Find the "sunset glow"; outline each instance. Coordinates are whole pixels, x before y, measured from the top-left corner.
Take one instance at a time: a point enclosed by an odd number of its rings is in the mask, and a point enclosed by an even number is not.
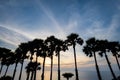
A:
[[[18,65],[17,64],[18,69],[14,70],[13,67],[15,64],[10,65],[10,71],[8,71],[9,75],[11,70],[14,71],[19,70],[19,71],[15,72],[17,73],[17,77],[14,78],[17,80],[18,75],[20,74],[20,68],[22,71],[21,65],[22,61],[26,61],[22,64],[24,68],[22,73],[26,75],[26,68],[27,64],[31,62],[35,62],[37,63],[37,58],[36,58],[38,55],[38,61],[41,64],[35,64],[40,66],[37,75],[39,77],[38,73],[42,75],[43,63],[44,58],[45,60],[45,76],[49,76],[49,78],[45,77],[45,80],[49,80],[50,77],[51,63],[52,58],[48,57],[48,55],[42,53],[50,53],[49,54],[49,56],[53,56],[53,74],[54,80],[57,80],[57,75],[59,71],[58,68],[58,56],[56,56],[57,51],[59,52],[60,49],[60,66],[62,79],[60,80],[65,80],[63,76],[62,77],[62,73],[69,72],[73,73],[74,75],[75,76],[70,79],[74,80],[77,75],[77,69],[75,70],[75,57],[76,59],[77,66],[79,74],[81,70],[83,73],[81,72],[82,76],[83,77],[79,79],[81,80],[87,80],[85,75],[89,75],[88,78],[91,77],[91,74],[84,73],[84,71],[94,71],[96,72],[97,67],[95,66],[99,66],[100,71],[110,71],[108,67],[110,66],[106,63],[110,63],[113,69],[113,71],[119,71],[117,65],[115,57],[112,53],[112,48],[107,43],[107,50],[105,45],[105,50],[100,48],[103,48],[103,45],[99,47],[94,46],[96,47],[91,49],[91,47],[92,46],[88,46],[86,41],[93,37],[97,40],[110,41],[118,41],[118,44],[120,44],[120,0],[0,0],[0,47],[9,49],[15,53],[14,55],[21,52],[22,53],[27,52],[24,54],[26,55],[16,55],[21,57],[20,61],[15,60]],[[49,36],[54,36],[58,41],[58,43],[56,39],[53,44],[51,43],[52,47],[45,42]],[[67,36],[71,34],[75,34],[78,35],[76,40],[70,41]],[[34,41],[36,39],[41,39],[43,42],[42,41],[40,45],[38,45],[37,41],[31,45],[30,42]],[[95,54],[93,55],[92,51],[90,52],[89,50],[93,50],[93,49],[98,50],[96,56]],[[27,49],[26,46],[20,47],[21,43],[27,43]],[[68,47],[64,53],[63,49],[63,45]],[[88,52],[83,51],[84,46],[87,45],[86,51],[87,49],[88,51]],[[107,59],[104,51],[106,51],[109,62],[105,60]],[[101,45],[102,43],[96,41],[96,45]],[[3,76],[6,69],[6,66],[3,70],[2,75]],[[118,53],[119,47],[115,48],[117,52],[115,53]],[[63,40],[63,43],[60,44],[59,40]],[[111,53],[107,52],[108,49],[111,49]],[[54,48],[53,48],[56,44],[58,49]],[[2,56],[0,59],[0,64],[2,61]],[[59,45],[60,45],[62,44],[62,48],[58,46]],[[43,49],[43,52],[42,52],[38,52],[42,50],[39,49]],[[106,78],[104,78],[100,80],[106,80]],[[53,50],[53,55],[49,52],[52,52]],[[36,66],[34,70],[37,70]],[[91,79],[96,80],[96,78]],[[75,54],[76,54],[76,58],[74,55]],[[35,45],[37,45],[37,49],[36,47]],[[42,44],[42,48],[40,48],[41,46]],[[22,48],[23,48],[23,52],[22,52]],[[26,54],[28,51],[28,55]],[[39,53],[39,55],[35,54]],[[41,79],[41,77],[37,79]],[[24,80],[24,77],[23,79],[20,80]],[[104,76],[103,73],[102,76]],[[47,49],[46,47],[47,44]],[[97,77],[97,72],[96,75]],[[111,80],[113,79],[112,77]],[[101,49],[101,53],[100,52]]]

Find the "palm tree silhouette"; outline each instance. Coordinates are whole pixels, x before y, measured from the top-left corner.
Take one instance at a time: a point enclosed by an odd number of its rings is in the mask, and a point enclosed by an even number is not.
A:
[[[56,44],[55,51],[57,57],[58,55],[58,80],[60,80],[60,51],[64,51],[68,50],[68,49],[64,41],[61,40],[56,38],[55,43]]]
[[[29,62],[25,69],[26,69],[26,71],[27,75],[26,80],[29,80],[30,72],[32,71],[31,66],[32,66],[32,62]]]
[[[97,46],[96,39],[95,38],[91,38],[86,41],[86,45],[84,46],[83,51],[87,56],[92,57],[93,56],[94,57],[96,69],[98,77],[99,80],[102,80],[102,77],[101,77],[98,64],[97,65],[96,53],[98,50],[97,51]]]
[[[1,63],[0,74],[1,74],[3,66],[4,65],[6,64],[6,60],[8,56],[7,54],[12,50],[9,49],[0,47],[0,59]]]
[[[41,52],[42,54],[42,49],[44,48],[42,48],[44,44],[44,41],[41,39],[33,39],[35,40],[31,41],[28,42],[29,46],[29,50],[31,55],[30,62],[32,62],[32,59],[34,58],[32,58],[35,53],[36,56],[36,64],[38,61],[38,57],[42,55]],[[36,73],[37,69],[36,68],[34,76],[34,80],[36,80]]]
[[[19,49],[21,48],[16,48],[15,53],[14,51],[14,56],[13,56],[15,60],[14,62],[15,64],[14,72],[13,73],[12,80],[14,80],[16,72],[17,67],[19,62],[21,61],[21,56],[20,58],[21,54],[21,51]]]
[[[108,44],[110,43],[106,40],[97,40],[98,47],[99,53],[101,56],[102,58],[103,54],[104,54],[108,65],[112,75],[114,79],[114,80],[118,80],[117,79],[115,75],[111,66],[111,64],[108,58],[107,54],[109,51],[108,45],[109,46]]]
[[[71,73],[63,73],[62,76],[66,78],[68,80],[70,79],[68,78],[70,78],[75,75]]]
[[[3,67],[2,63],[3,57],[3,53],[4,51],[2,47],[0,47],[0,54],[1,52],[0,56],[0,60],[1,64],[0,73],[0,75]]]
[[[81,45],[83,44],[83,40],[80,38],[78,34],[72,33],[68,36],[67,35],[67,39],[66,42],[68,46],[73,46],[74,55],[75,65],[75,70],[76,76],[76,80],[79,80],[78,72],[77,65],[76,54],[76,52],[75,47],[77,42],[80,46]]]
[[[112,53],[116,60],[119,70],[120,70],[120,65],[118,60],[119,54],[118,54],[120,50],[119,49],[120,47],[119,42],[114,42],[116,41],[112,42],[108,42],[108,48],[111,53],[112,51]]]
[[[48,55],[51,59],[51,65],[50,76],[50,80],[52,80],[52,76],[53,64],[53,57],[56,45],[55,40],[56,42],[56,38],[53,36],[49,36],[51,37],[47,37],[47,40],[46,38],[45,43],[48,47],[49,51],[48,50]]]
[[[5,65],[7,66],[4,76],[6,76],[9,66],[14,63],[14,57],[13,59],[14,53],[10,51],[10,53],[9,51],[6,55]]]
[[[42,49],[41,53],[41,57],[43,57],[43,62],[42,73],[41,78],[42,76],[41,80],[44,80],[44,76],[45,66],[46,57],[48,56],[48,48],[45,44],[43,45],[41,51]]]
[[[36,74],[35,73],[36,70],[40,70],[41,68],[40,63],[33,62],[29,62],[27,66],[26,65],[26,70],[27,76],[26,80],[29,80],[30,72],[32,73],[31,76],[31,80],[34,80],[32,79],[36,76],[32,74]]]
[[[22,43],[18,46],[19,50],[18,48],[20,54],[22,55],[19,56],[21,59],[20,63],[21,61],[21,67],[19,76],[19,80],[21,80],[22,72],[24,61],[27,57],[28,59],[27,53],[29,50],[28,43]]]

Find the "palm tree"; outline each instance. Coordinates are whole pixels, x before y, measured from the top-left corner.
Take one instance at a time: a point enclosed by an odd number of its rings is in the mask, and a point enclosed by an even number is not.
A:
[[[43,57],[44,60],[43,59],[42,76],[41,76],[41,80],[44,80],[44,69],[45,69],[45,61],[47,56],[48,49],[47,46],[44,44],[44,41],[42,39],[34,39],[34,40],[29,42],[28,44],[29,44],[29,50],[30,50],[31,58],[30,59],[31,61],[30,62],[32,62],[32,57],[34,55],[34,53],[36,53],[36,62],[37,62],[38,56]],[[35,75],[34,80],[36,80],[36,70],[35,70],[35,74],[34,75]],[[32,73],[33,74],[33,72]],[[32,77],[32,76],[31,76]],[[31,79],[32,79],[32,78]]]
[[[120,70],[120,65],[118,59],[119,54],[117,53],[119,53],[119,49],[120,47],[119,42],[114,42],[116,41],[112,42],[109,42],[108,44],[108,48],[111,53],[112,51],[112,53],[116,60],[119,70]]]
[[[6,61],[7,55],[11,50],[9,49],[0,47],[0,58],[1,64],[0,73],[0,75],[3,67],[3,64],[4,66]]]
[[[52,76],[53,64],[53,57],[56,45],[55,42],[56,38],[53,36],[48,37],[45,41],[46,46],[47,45],[49,50],[48,55],[49,57],[50,55],[51,61],[51,65],[50,76],[50,80],[52,80]]]
[[[3,55],[3,51],[4,51],[2,47],[0,47],[0,60],[1,64],[0,73],[0,75],[3,67],[2,63]]]
[[[68,49],[64,41],[61,40],[56,38],[55,43],[56,44],[55,51],[57,57],[58,55],[58,80],[60,80],[60,51],[64,51],[68,50]]]
[[[0,60],[1,64],[0,73],[0,75],[3,67],[2,63],[3,55],[3,53],[4,51],[2,47],[0,47]]]
[[[6,55],[5,65],[7,66],[4,76],[6,76],[9,66],[14,63],[14,57],[13,59],[14,53],[10,51],[10,53],[9,51]]]
[[[33,77],[36,77],[33,75],[35,72],[35,70],[40,70],[41,69],[40,64],[40,63],[33,62],[29,62],[27,66],[26,65],[26,70],[27,76],[26,80],[30,80],[29,79],[30,72],[32,72],[31,76],[31,80],[33,80]]]
[[[28,43],[21,43],[18,48],[20,49],[18,49],[20,54],[22,55],[20,55],[21,61],[20,60],[21,64],[21,67],[19,76],[19,80],[21,80],[22,72],[24,61],[27,57],[28,59],[27,53],[29,50]]]
[[[25,69],[26,69],[26,71],[27,75],[26,80],[29,80],[30,72],[33,70],[31,68],[32,62],[29,62]]]
[[[114,79],[114,80],[118,80],[117,79],[115,75],[111,66],[111,64],[108,58],[107,54],[109,51],[109,46],[108,48],[109,44],[108,46],[109,42],[106,40],[97,40],[98,47],[99,53],[102,57],[103,55],[104,54],[108,65],[112,75]]]
[[[42,71],[41,80],[44,80],[44,76],[45,66],[46,57],[48,56],[48,48],[45,44],[42,46],[41,57],[43,57],[43,64]]]
[[[35,39],[32,41],[28,42],[29,46],[29,48],[31,56],[30,61],[31,59],[30,63],[31,61],[32,63],[32,57],[34,54],[35,52],[36,54],[36,64],[38,61],[38,57],[41,56],[41,52],[43,48],[42,48],[44,44],[43,42],[45,42],[41,39]],[[36,68],[34,76],[34,80],[36,80],[36,73],[37,69]]]
[[[21,54],[20,48],[17,48],[14,53],[15,53],[13,57],[14,57],[15,60],[14,64],[15,62],[15,66],[12,78],[12,80],[14,80],[16,72],[17,67],[19,62],[21,61],[21,56],[20,58]]]
[[[75,47],[77,43],[80,45],[84,44],[83,43],[82,37],[81,39],[78,34],[72,33],[68,36],[67,35],[67,40],[66,41],[68,46],[73,46],[74,55],[75,65],[76,79],[77,80],[79,80],[78,72],[77,67],[76,54],[76,52]]]
[[[75,75],[71,73],[65,73],[61,75],[66,78],[68,80],[70,79],[68,78],[70,78]]]
[[[91,38],[86,41],[86,45],[84,46],[83,51],[87,56],[92,57],[93,56],[94,57],[96,69],[98,77],[99,80],[102,80],[102,77],[101,77],[98,64],[97,65],[96,53],[98,50],[97,51],[97,46],[96,39],[95,38]]]

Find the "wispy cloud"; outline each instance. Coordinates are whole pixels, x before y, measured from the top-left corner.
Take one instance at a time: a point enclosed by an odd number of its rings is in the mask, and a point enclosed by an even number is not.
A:
[[[30,38],[29,38],[23,34],[22,34],[15,30],[8,28],[0,26],[0,35],[1,33],[0,38],[1,40],[16,46],[22,42],[30,40]]]
[[[42,1],[36,0],[36,2],[39,8],[43,10],[43,11],[50,20],[52,21],[53,25],[54,26],[49,26],[49,27],[48,31],[50,29],[52,28],[53,32],[50,32],[53,34],[62,38],[63,38],[63,35],[65,38],[65,31],[60,27],[63,26],[59,24],[59,23],[54,16],[54,14],[48,7],[43,4],[45,3],[40,2]],[[44,30],[45,34],[47,31],[47,29],[45,32]],[[45,21],[45,23],[46,23],[46,22]],[[48,32],[48,34],[49,34],[49,33]]]

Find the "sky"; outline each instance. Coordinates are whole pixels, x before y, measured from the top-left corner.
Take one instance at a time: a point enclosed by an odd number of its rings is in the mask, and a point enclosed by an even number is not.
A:
[[[48,36],[53,35],[60,39],[66,39],[66,36],[70,34],[71,33],[75,33],[79,34],[79,36],[85,40],[92,37],[96,37],[98,39],[106,39],[114,41],[120,41],[120,36],[119,38],[120,30],[120,0],[0,0],[0,29],[1,27],[0,34],[1,32],[0,39],[0,45],[3,42],[9,43],[16,46],[17,45],[24,41],[32,40],[36,38],[39,38],[46,39]],[[77,52],[78,66],[82,68],[86,67],[90,67],[94,65],[94,63],[93,58],[89,58],[84,55],[81,50],[80,51],[78,46],[77,48]],[[68,63],[70,66],[67,65],[67,67],[71,67],[72,64],[74,66],[72,49],[64,54],[61,54],[62,58],[61,63],[64,64],[63,67],[65,66],[65,68]],[[105,63],[103,66],[104,59],[100,58],[101,62],[100,64],[104,67]],[[68,61],[67,59],[64,63],[65,57],[68,57]],[[2,31],[4,27],[5,31]],[[9,30],[10,32],[11,34],[9,34]],[[49,65],[49,61],[48,59],[48,63]],[[11,33],[11,32],[13,32],[15,33]],[[7,45],[4,46],[7,47]]]

